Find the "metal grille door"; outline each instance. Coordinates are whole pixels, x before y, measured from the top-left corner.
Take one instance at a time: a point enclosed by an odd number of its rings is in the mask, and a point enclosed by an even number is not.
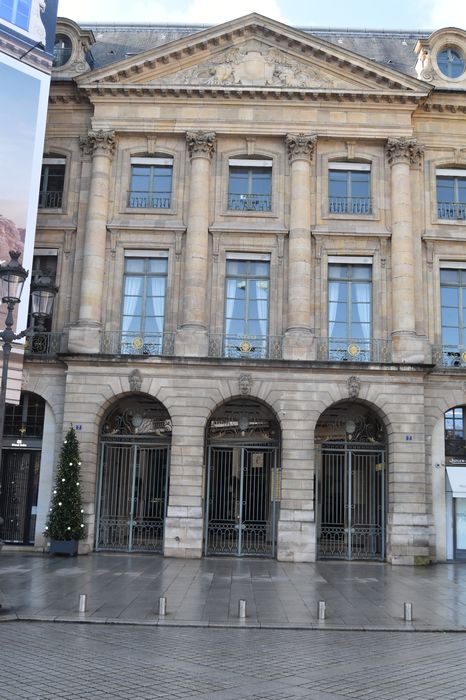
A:
[[[96,549],[105,550],[144,551],[162,552],[168,483],[169,447],[165,446],[103,443],[102,450]]]
[[[0,538],[9,543],[22,544],[34,544],[35,528],[41,451],[23,451],[3,450],[3,466],[1,483],[0,514],[4,519],[4,523],[0,530]]]
[[[321,453],[317,493],[319,505],[319,541],[318,546],[319,558],[381,560],[385,559],[385,454],[383,450],[355,449],[343,445],[340,449],[324,447]]]
[[[276,523],[278,516],[279,490],[279,472],[277,464],[278,449],[274,447],[215,447],[209,447],[208,477],[206,507],[205,554],[251,555],[273,557],[276,549]]]

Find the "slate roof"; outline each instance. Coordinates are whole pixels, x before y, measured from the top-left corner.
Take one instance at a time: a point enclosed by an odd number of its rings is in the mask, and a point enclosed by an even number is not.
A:
[[[315,36],[414,78],[417,77],[414,69],[417,58],[414,52],[414,48],[418,39],[426,39],[432,32],[428,31],[407,31],[332,29],[307,27],[298,29],[299,30]],[[97,42],[91,48],[95,69],[106,66],[134,55],[190,35],[207,28],[212,25],[190,25],[168,24],[163,25],[135,24],[100,24],[83,24],[81,28],[93,30]]]

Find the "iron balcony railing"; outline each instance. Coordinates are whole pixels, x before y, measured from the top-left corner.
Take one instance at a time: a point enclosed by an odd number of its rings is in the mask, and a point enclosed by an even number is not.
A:
[[[162,333],[145,333],[135,332],[105,331],[101,333],[101,353],[113,355],[135,355],[156,356],[165,355],[170,356],[174,355],[174,346],[175,334],[166,332]]]
[[[283,354],[282,349],[282,336],[251,336],[227,334],[211,334],[209,337],[209,357],[219,357],[241,359],[281,359]]]
[[[446,367],[466,367],[466,346],[441,345],[439,346],[433,346],[432,350],[433,354],[432,360],[435,365]]]
[[[55,355],[63,350],[62,346],[63,332],[49,332],[33,331],[27,333],[25,337],[25,355],[34,355],[51,356]]]
[[[39,194],[38,208],[61,208],[63,200],[63,191],[41,191]]]
[[[245,211],[271,211],[271,194],[234,194],[230,193],[228,197],[228,210]]]
[[[462,220],[466,219],[466,203],[456,202],[437,202],[437,206],[438,216],[439,219],[456,220],[458,219]]]
[[[329,199],[329,214],[346,214],[367,215],[372,214],[372,199],[367,197],[343,197],[331,196]]]
[[[316,337],[316,360],[343,362],[372,362],[385,363],[391,361],[391,341],[380,339],[360,339],[356,338],[346,339],[341,339],[325,337]]]
[[[169,209],[171,206],[171,192],[160,192],[156,193],[135,191],[129,191],[128,194],[127,206],[130,208],[163,209]]]

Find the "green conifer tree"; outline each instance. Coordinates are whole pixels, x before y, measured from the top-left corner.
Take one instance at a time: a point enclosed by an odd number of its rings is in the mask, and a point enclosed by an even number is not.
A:
[[[80,468],[81,464],[79,450],[79,444],[75,430],[71,427],[66,436],[61,451],[57,473],[55,487],[53,491],[45,533],[50,539],[66,541],[73,540],[81,540],[84,536],[84,511],[82,506],[80,484]]]

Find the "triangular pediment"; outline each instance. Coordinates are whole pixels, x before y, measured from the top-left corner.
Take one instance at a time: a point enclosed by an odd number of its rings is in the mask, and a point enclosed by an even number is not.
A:
[[[333,92],[395,92],[425,94],[429,90],[424,83],[311,35],[254,13],[230,22],[198,32],[90,73],[77,80],[80,86],[89,90],[115,89],[170,88],[248,89],[303,90]]]

